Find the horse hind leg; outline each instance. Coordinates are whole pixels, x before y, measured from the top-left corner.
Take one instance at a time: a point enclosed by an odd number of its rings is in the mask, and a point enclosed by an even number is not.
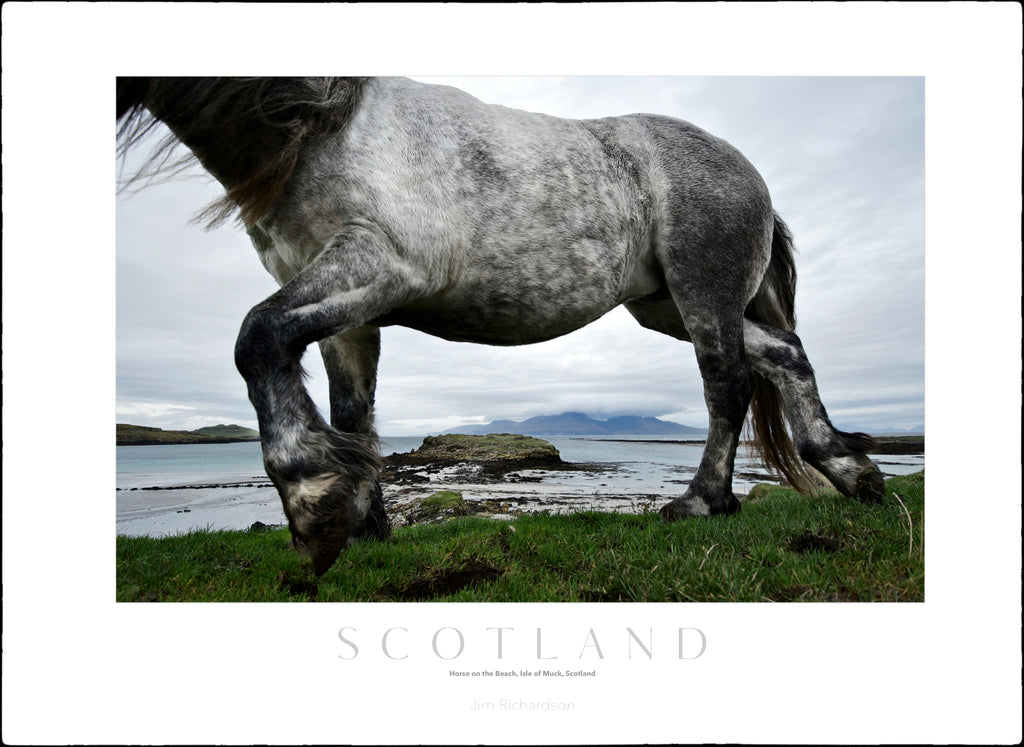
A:
[[[662,515],[670,520],[694,516],[707,516],[723,513],[733,513],[741,507],[731,490],[733,466],[744,415],[751,395],[751,375],[736,352],[740,346],[734,342],[731,360],[720,355],[713,343],[704,343],[704,336],[698,332],[699,342],[695,343],[704,386],[705,399],[710,418],[708,437],[700,465],[685,494],[663,507]],[[642,326],[684,342],[695,342],[676,305],[668,298],[641,298],[626,303],[625,307]],[[721,339],[718,334],[710,334],[710,340]]]
[[[695,516],[707,516],[736,513],[741,505],[731,489],[735,458],[741,432],[753,390],[753,377],[744,357],[741,324],[720,319],[708,320],[693,317],[671,328],[673,336],[680,337],[684,334],[693,340],[704,387],[704,393],[709,415],[709,429],[704,451],[698,468],[685,493],[662,508],[661,515],[671,520]]]
[[[747,357],[755,371],[770,382],[781,396],[782,404],[799,457],[825,477],[844,495],[871,502],[880,501],[884,495],[884,483],[880,470],[866,455],[875,443],[872,438],[862,433],[845,433],[833,428],[819,396],[813,371],[799,338],[793,333],[747,319],[744,323],[744,341]],[[806,473],[800,474],[799,465],[779,465],[798,489],[807,492],[812,485]],[[775,429],[785,427],[780,422]]]

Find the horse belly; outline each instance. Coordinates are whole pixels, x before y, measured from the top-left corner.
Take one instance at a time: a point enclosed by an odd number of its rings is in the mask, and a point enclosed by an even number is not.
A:
[[[522,194],[511,200],[463,203],[475,214],[452,222],[458,225],[479,227],[477,231],[460,233],[451,248],[440,251],[423,246],[412,255],[445,257],[434,264],[446,269],[436,292],[408,303],[388,314],[383,323],[401,324],[450,340],[505,345],[527,344],[555,338],[585,326],[625,301],[655,292],[663,284],[647,226],[629,219],[629,206],[604,194],[597,200],[592,194],[567,196],[552,189],[546,207]],[[434,238],[445,244],[439,231]]]
[[[461,269],[456,279],[441,291],[404,305],[376,322],[382,325],[399,324],[450,340],[503,345],[529,344],[555,338],[585,326],[624,301],[654,292],[660,286],[660,279],[645,261],[628,261],[626,246],[611,248],[583,242],[571,247],[510,251],[500,256],[489,256]]]
[[[588,324],[613,308],[615,304],[578,306],[568,309],[550,302],[543,302],[533,308],[526,308],[519,304],[510,304],[506,306],[487,306],[472,298],[451,300],[440,296],[424,299],[393,311],[373,321],[378,326],[400,325],[451,341],[511,346],[541,342],[567,334]]]

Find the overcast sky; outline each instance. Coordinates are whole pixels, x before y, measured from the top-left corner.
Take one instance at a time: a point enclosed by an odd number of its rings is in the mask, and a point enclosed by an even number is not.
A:
[[[578,119],[648,111],[688,120],[737,146],[764,176],[776,208],[793,230],[798,253],[797,328],[817,373],[822,397],[834,422],[870,428],[909,428],[924,423],[924,81],[921,77],[468,77],[418,79],[457,86],[486,102]],[[117,421],[179,429],[229,422],[256,427],[255,416],[233,362],[233,344],[246,310],[276,289],[241,229],[231,226],[207,232],[189,221],[221,188],[197,169],[196,176],[157,185],[117,200]],[[448,342],[403,328],[384,328],[377,400],[377,427],[383,435],[425,434],[464,424],[580,410],[596,418],[625,414],[655,416],[694,426],[707,426],[707,415],[692,347],[640,327],[621,307],[586,328],[554,341],[514,349]],[[315,346],[305,356],[313,398],[326,413],[326,379]]]

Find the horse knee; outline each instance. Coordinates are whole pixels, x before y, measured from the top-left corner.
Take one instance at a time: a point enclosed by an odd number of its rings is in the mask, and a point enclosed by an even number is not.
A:
[[[282,338],[278,311],[265,304],[260,304],[249,311],[242,323],[235,345],[235,366],[247,381],[261,377],[278,368],[290,357],[296,357]]]

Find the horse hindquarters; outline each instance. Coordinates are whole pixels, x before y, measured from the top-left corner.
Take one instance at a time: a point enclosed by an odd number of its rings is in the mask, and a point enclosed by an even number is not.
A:
[[[709,414],[709,434],[701,462],[685,494],[664,507],[662,512],[668,519],[735,512],[740,506],[732,491],[732,476],[739,439],[753,392],[753,376],[744,353],[743,320],[746,305],[757,291],[770,256],[772,209],[766,185],[751,164],[730,145],[683,121],[645,115],[637,119],[646,127],[653,153],[653,179],[659,196],[653,249],[672,302],[641,300],[626,305],[641,323],[678,338],[693,341]]]
[[[701,372],[710,419],[708,441],[698,470],[686,493],[663,509],[668,518],[729,512],[739,507],[730,490],[734,459],[743,422],[755,391],[778,390],[779,396],[757,397],[754,425],[761,425],[760,435],[778,440],[766,450],[789,478],[798,478],[804,460],[819,470],[844,493],[870,499],[882,495],[880,471],[864,455],[869,439],[859,434],[843,434],[832,428],[819,399],[811,370],[798,339],[778,327],[792,329],[795,280],[791,241],[785,225],[774,213],[766,186],[751,164],[731,146],[687,124],[655,117],[644,117],[658,155],[663,188],[656,253],[679,318],[675,319],[662,302],[637,301],[626,305],[642,324],[693,342]],[[785,419],[798,439],[795,448],[787,436]]]

